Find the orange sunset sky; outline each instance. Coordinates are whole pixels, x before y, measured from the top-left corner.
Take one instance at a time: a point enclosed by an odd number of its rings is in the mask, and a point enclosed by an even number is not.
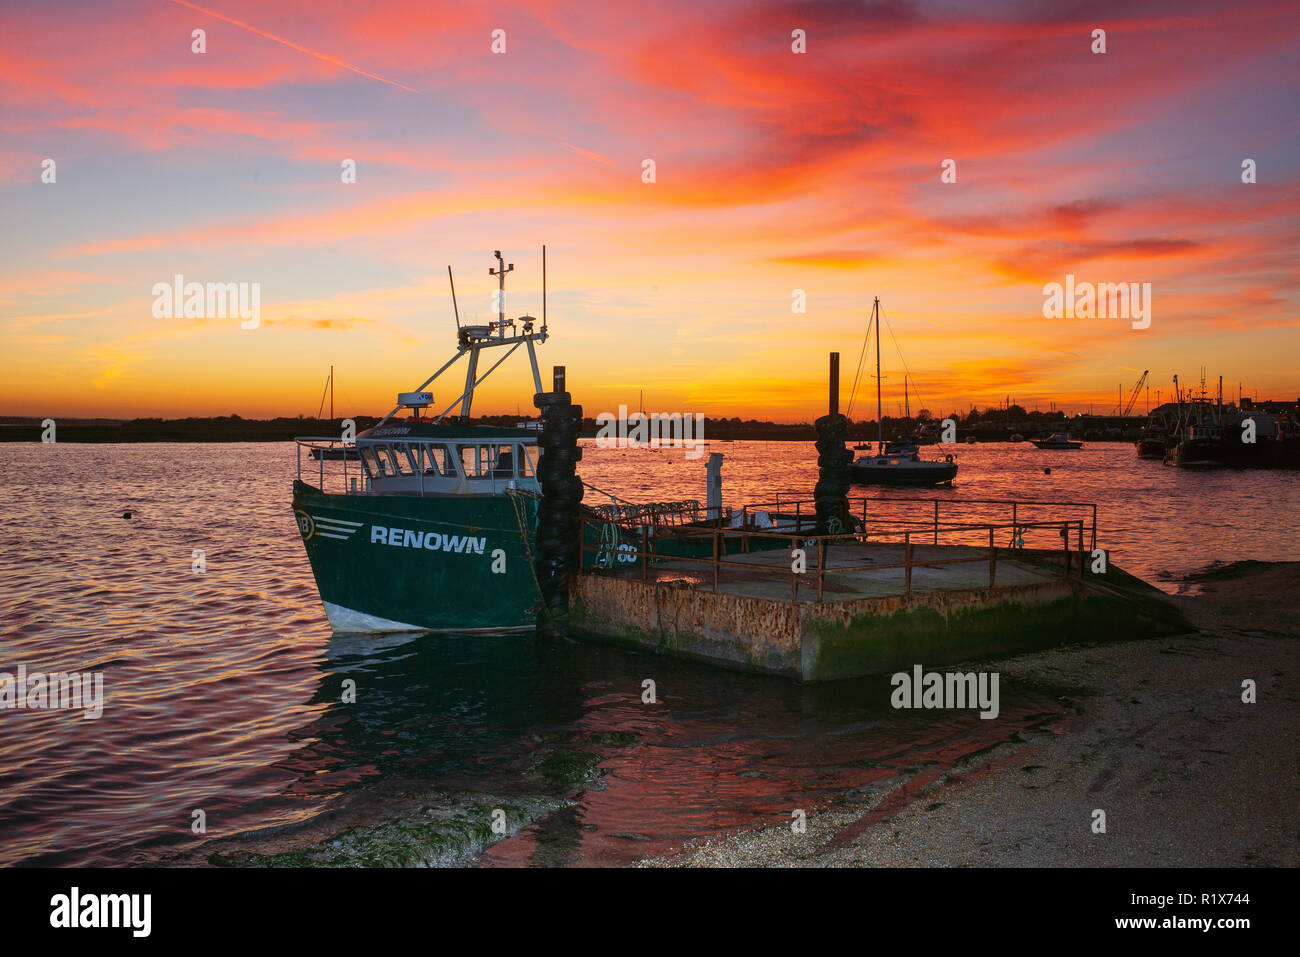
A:
[[[512,260],[506,313],[540,315],[540,246],[548,244],[550,342],[541,348],[542,365],[566,364],[573,395],[591,414],[644,398],[648,409],[801,422],[824,412],[827,351],[840,350],[851,381],[873,295],[880,297],[923,405],[937,412],[1002,401],[1104,413],[1149,368],[1152,395],[1207,372],[1262,398],[1300,395],[1297,301],[1300,7],[1286,2],[1029,3],[833,2],[478,3],[128,0],[113,4],[52,2],[0,8],[0,415],[116,416],[316,414],[328,366],[335,365],[338,414],[381,414],[452,354],[455,333],[445,267],[454,267],[462,320],[493,318],[492,249]],[[1043,286],[1069,274],[1084,282],[1151,282],[1152,326],[1136,331],[1126,319],[1045,319]],[[155,318],[152,287],[179,274],[189,281],[260,283],[261,325],[252,330],[229,318]],[[476,413],[530,411],[532,384],[520,353],[479,389]],[[888,413],[901,398],[904,367],[887,335],[882,352]],[[464,382],[460,365],[433,392],[446,405]],[[1257,183],[1242,183],[1242,160],[1255,160]],[[341,182],[343,160],[356,161],[356,183]],[[1106,53],[1092,53],[1094,29],[1106,30]],[[943,160],[955,160],[956,183],[941,182]],[[806,292],[806,313],[791,312],[793,290]],[[805,31],[806,53],[792,51],[792,31]],[[656,182],[642,182],[643,160],[654,160]],[[493,53],[493,30],[504,30],[505,53]],[[41,181],[44,161],[54,160],[55,182]]]

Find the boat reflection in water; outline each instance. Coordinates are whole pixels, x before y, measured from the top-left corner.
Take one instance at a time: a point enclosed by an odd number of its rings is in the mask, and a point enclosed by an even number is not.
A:
[[[429,634],[400,638],[337,634],[330,640],[313,700],[322,710],[291,735],[302,743],[279,764],[294,777],[285,795],[321,808],[341,830],[404,820],[426,806],[472,814],[495,800],[511,807],[550,806],[518,834],[493,845],[483,856],[484,865],[624,865],[694,839],[789,816],[790,807],[816,808],[876,782],[907,779],[916,768],[942,772],[970,754],[1068,714],[1055,689],[1024,684],[1002,699],[999,721],[982,721],[965,711],[894,710],[889,675],[809,686],[591,642],[541,642],[530,636]],[[649,705],[641,699],[645,676],[654,676],[659,700]],[[347,680],[356,682],[355,702],[343,703]]]

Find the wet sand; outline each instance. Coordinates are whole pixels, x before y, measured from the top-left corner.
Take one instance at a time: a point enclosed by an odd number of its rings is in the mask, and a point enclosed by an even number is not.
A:
[[[1173,638],[1074,646],[979,663],[978,670],[1000,671],[1004,690],[1015,680],[1044,681],[1077,689],[1078,715],[966,759],[940,773],[916,767],[841,806],[808,810],[806,833],[793,834],[788,823],[685,846],[675,854],[643,860],[641,866],[1291,866],[1300,865],[1300,700],[1294,680],[1300,672],[1300,563],[1243,562],[1216,567],[1189,579],[1172,600],[1199,631]],[[1242,703],[1242,680],[1254,679],[1258,703]],[[1106,833],[1092,832],[1096,809],[1106,812]]]

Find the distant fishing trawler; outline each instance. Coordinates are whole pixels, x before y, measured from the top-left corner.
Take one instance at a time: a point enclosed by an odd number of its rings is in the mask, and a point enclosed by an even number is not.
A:
[[[1165,439],[1164,464],[1187,469],[1250,468],[1285,469],[1300,469],[1300,431],[1295,410],[1275,414],[1256,409],[1246,410],[1223,400],[1223,384],[1220,376],[1217,399],[1208,396],[1203,369],[1199,395],[1181,386],[1178,376],[1173,376],[1177,401],[1175,423]]]

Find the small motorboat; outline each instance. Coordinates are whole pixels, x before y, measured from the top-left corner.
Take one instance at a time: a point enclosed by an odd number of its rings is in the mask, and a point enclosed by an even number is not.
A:
[[[1053,433],[1045,439],[1035,439],[1030,441],[1039,449],[1054,450],[1061,450],[1078,449],[1083,446],[1083,442],[1070,439],[1066,433]]]

